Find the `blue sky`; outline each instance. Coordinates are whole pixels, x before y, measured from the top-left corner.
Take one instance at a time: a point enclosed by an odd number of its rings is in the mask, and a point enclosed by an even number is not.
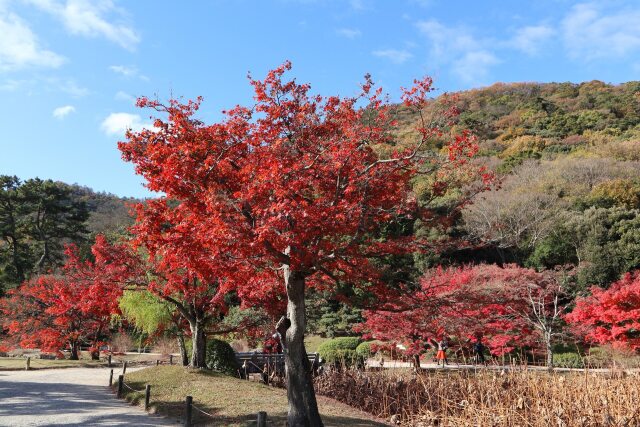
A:
[[[24,179],[36,176],[80,184],[124,196],[150,196],[131,166],[121,161],[116,145],[127,127],[140,128],[149,122],[148,113],[132,106],[135,96],[206,98],[200,114],[205,121],[218,120],[222,109],[250,101],[251,93],[245,77],[249,71],[257,78],[289,58],[293,63],[295,76],[323,94],[353,95],[364,74],[369,73],[395,98],[400,87],[425,74],[433,76],[439,90],[453,91],[505,81],[584,81],[596,79],[614,83],[640,79],[640,1],[609,0],[589,3],[564,0],[515,1],[511,0],[464,1],[412,0],[224,0],[194,1],[144,0],[0,0],[0,174],[14,174]]]

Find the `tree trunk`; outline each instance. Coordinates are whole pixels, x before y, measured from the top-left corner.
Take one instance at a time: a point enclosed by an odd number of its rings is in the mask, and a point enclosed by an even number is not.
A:
[[[14,267],[16,271],[16,281],[20,284],[25,281],[25,274],[20,261],[19,254],[19,246],[17,239],[12,235],[8,237],[11,239],[12,254]]]
[[[552,344],[551,335],[545,332],[546,357],[547,361],[546,360],[547,368],[550,371],[554,370],[553,369],[553,351]]]
[[[305,278],[303,274],[292,272],[285,264],[284,269],[285,282],[288,298],[287,315],[291,323],[285,335],[286,349],[284,349],[285,357],[285,366],[289,407],[287,422],[289,427],[322,427],[323,425],[318,409],[313,384],[311,368],[304,344],[304,337],[306,325],[305,312]]]
[[[420,355],[419,354],[415,354],[414,356],[413,354],[413,365],[417,372],[419,372],[421,368],[420,357]]]
[[[91,360],[100,360],[100,354],[99,349],[95,348],[91,350]]]
[[[71,342],[69,343],[70,347],[70,360],[79,360],[79,346],[77,342]]]
[[[206,368],[206,337],[204,329],[204,326],[201,321],[196,320],[196,321],[190,323],[190,327],[192,335],[192,353],[190,366],[194,368]]]
[[[188,366],[189,364],[189,360],[185,345],[184,336],[182,333],[178,333],[178,343],[181,357],[182,365],[183,366]]]
[[[44,269],[45,263],[45,261],[49,259],[49,248],[48,241],[44,239],[44,246],[43,253],[41,257],[38,261],[36,265],[36,269],[38,273],[42,273]]]

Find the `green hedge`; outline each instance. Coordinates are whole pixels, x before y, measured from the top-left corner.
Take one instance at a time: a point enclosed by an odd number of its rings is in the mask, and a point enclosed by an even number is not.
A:
[[[366,341],[368,342],[363,342],[358,345],[355,350],[356,354],[361,357],[365,359],[369,358],[373,356],[373,353],[371,349],[371,345],[375,342],[373,341]]]
[[[236,376],[239,368],[235,355],[235,353],[231,346],[225,341],[212,338],[207,340],[206,363],[207,368],[227,374],[232,376]]]
[[[570,352],[568,353],[559,353],[554,355],[554,366],[558,367],[567,368],[584,368],[585,365],[583,357],[577,353]]]
[[[356,337],[340,337],[323,342],[318,348],[318,352],[324,361],[328,364],[344,364],[348,366],[361,363],[362,357],[355,351],[360,343],[360,339]]]

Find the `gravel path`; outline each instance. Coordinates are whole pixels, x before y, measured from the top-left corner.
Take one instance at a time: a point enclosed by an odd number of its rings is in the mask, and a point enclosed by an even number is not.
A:
[[[58,425],[71,426],[177,426],[178,424],[167,419],[146,414],[141,408],[132,406],[123,401],[118,401],[108,388],[109,368],[70,368],[65,369],[26,371],[0,371],[0,426],[54,426]]]

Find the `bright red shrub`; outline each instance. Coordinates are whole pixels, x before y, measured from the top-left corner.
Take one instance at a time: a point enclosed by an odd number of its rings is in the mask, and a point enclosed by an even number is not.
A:
[[[577,298],[574,310],[566,316],[566,320],[571,324],[576,333],[592,343],[605,344],[609,343],[619,348],[630,348],[636,351],[640,351],[640,270],[624,275],[619,281],[615,282],[607,290],[597,287],[591,287],[591,295],[583,298]]]

